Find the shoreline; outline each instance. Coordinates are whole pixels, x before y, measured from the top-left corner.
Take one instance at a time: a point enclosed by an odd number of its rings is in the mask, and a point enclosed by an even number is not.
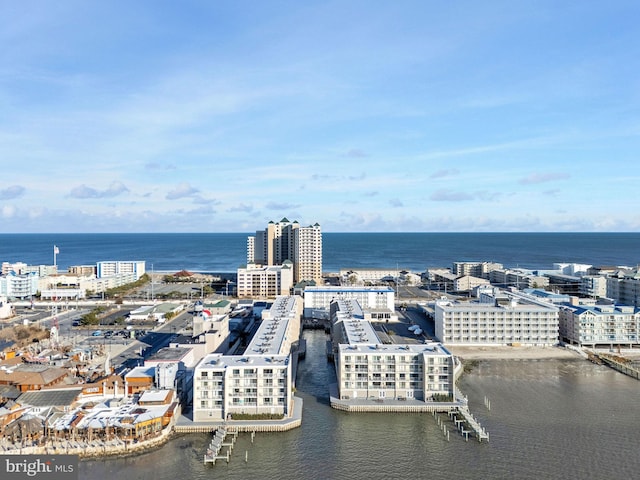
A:
[[[444,346],[455,356],[463,360],[584,360],[584,357],[580,355],[577,351],[567,348],[554,346],[546,347],[520,346],[516,347],[512,346]]]

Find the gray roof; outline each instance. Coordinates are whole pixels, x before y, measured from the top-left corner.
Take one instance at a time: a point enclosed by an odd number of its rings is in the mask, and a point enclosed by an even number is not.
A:
[[[74,388],[72,389],[50,390],[29,391],[24,393],[17,399],[17,403],[24,405],[28,405],[36,407],[59,406],[70,406],[82,392],[82,388]]]
[[[21,393],[18,388],[12,385],[0,385],[0,398],[4,398],[16,400],[19,397]]]

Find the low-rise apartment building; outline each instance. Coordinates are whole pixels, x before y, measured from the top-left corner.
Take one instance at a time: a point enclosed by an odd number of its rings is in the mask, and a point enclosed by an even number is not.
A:
[[[439,343],[417,344],[383,344],[357,301],[338,300],[331,303],[332,342],[335,353],[334,358],[338,383],[338,395],[340,400],[374,399],[379,400],[415,400],[424,402],[438,400],[452,400],[455,394],[454,367],[454,357]]]
[[[247,267],[237,269],[237,296],[241,298],[274,298],[280,295],[289,295],[293,286],[293,264],[289,261],[285,261],[282,265],[274,266],[262,266],[254,264],[248,264]]]
[[[496,292],[493,296],[484,294],[483,302],[479,300],[466,302],[444,300],[436,301],[434,308],[435,330],[436,338],[446,345],[463,345],[476,346],[499,345],[518,345],[549,346],[557,344],[559,331],[558,307],[528,295],[505,292],[500,294]]]
[[[115,276],[125,274],[133,274],[136,281],[146,273],[146,261],[101,261],[97,263],[96,271],[98,278]]]
[[[452,273],[459,277],[462,276],[471,276],[488,279],[490,272],[504,268],[502,263],[488,262],[472,262],[460,261],[453,263]]]
[[[328,313],[331,302],[335,300],[356,300],[361,307],[365,309],[386,309],[393,312],[395,307],[394,301],[395,297],[395,293],[392,288],[384,286],[361,287],[341,286],[307,286],[304,291],[304,313],[306,317],[313,317],[316,310],[321,310]]]
[[[632,348],[640,345],[640,309],[633,306],[613,305],[573,306],[565,305],[560,310],[560,335],[563,341],[580,346],[593,348],[600,347],[614,347],[618,346]]]
[[[300,331],[300,319],[303,307],[302,298],[295,296],[283,296],[277,298],[269,311],[263,312],[263,321],[243,355],[208,354],[199,362],[194,371],[193,384],[193,418],[195,422],[217,421],[232,418],[234,414],[251,415],[270,415],[287,417],[291,415],[293,404],[293,383],[290,352],[292,343],[298,340]]]

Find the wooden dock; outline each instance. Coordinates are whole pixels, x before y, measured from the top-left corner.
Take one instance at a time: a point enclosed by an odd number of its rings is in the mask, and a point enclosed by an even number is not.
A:
[[[637,380],[640,380],[640,370],[633,365],[629,360],[619,356],[606,354],[601,353],[596,355],[603,363],[612,368],[624,374],[634,378]]]
[[[221,426],[214,432],[213,437],[204,455],[204,464],[215,464],[216,460],[223,460],[230,461],[230,454],[236,442],[238,433],[236,430],[229,430],[226,426]],[[226,453],[221,454],[222,447],[227,447]],[[226,440],[228,436],[232,439],[230,441]]]
[[[450,413],[450,416],[456,425],[457,428],[467,441],[470,433],[474,434],[480,443],[483,439],[489,442],[489,434],[473,416],[466,406],[457,408],[457,410]]]

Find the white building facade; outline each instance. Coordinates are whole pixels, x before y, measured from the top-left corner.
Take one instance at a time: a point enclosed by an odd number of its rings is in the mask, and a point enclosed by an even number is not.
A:
[[[356,300],[363,309],[386,309],[394,311],[395,305],[395,293],[392,288],[384,286],[361,287],[339,286],[310,286],[305,288],[304,293],[304,300],[305,316],[314,309],[322,309],[328,311],[330,304],[333,300]]]
[[[305,227],[301,226],[297,221],[291,222],[284,217],[279,223],[270,222],[263,231],[256,231],[256,235],[247,238],[247,264],[253,263],[266,266],[281,265],[287,260],[293,263],[294,277],[294,283],[305,281],[313,281],[317,284],[322,284],[322,234],[319,223]]]
[[[436,301],[434,308],[435,330],[436,338],[446,345],[463,345],[474,346],[507,345],[550,346],[557,344],[559,339],[559,307],[524,294],[504,293],[508,300],[504,303],[496,300],[492,303],[476,301],[469,302],[445,301]]]
[[[263,321],[243,355],[208,354],[195,368],[193,382],[193,422],[202,422],[228,419],[237,414],[246,415],[268,415],[287,417],[291,415],[293,407],[293,384],[290,353],[292,342],[299,340],[301,312],[303,307],[302,298],[294,296],[283,296],[276,299],[269,311],[263,313]]]
[[[275,266],[262,266],[251,264],[237,270],[237,297],[266,298],[273,298],[280,295],[289,295],[293,286],[293,264],[286,260],[283,265]]]
[[[640,306],[640,270],[636,269],[630,270],[619,270],[614,274],[607,277],[607,297],[614,299],[618,304]]]
[[[39,277],[36,273],[23,274],[17,274],[12,271],[7,274],[0,276],[0,294],[11,298],[24,299],[32,297],[38,293]]]
[[[337,300],[331,304],[332,337],[338,385],[338,393],[340,400],[356,400],[360,399],[377,400],[453,401],[455,395],[455,363],[453,355],[439,343],[419,344],[382,344],[364,313],[356,301]]]
[[[633,306],[611,305],[596,305],[592,306],[563,306],[560,311],[560,335],[563,340],[569,343],[585,347],[614,347],[618,346],[632,348],[640,345],[640,310]]]
[[[137,280],[146,273],[146,261],[102,261],[97,263],[97,278],[116,276],[119,275],[128,275],[132,274],[135,278]]]

